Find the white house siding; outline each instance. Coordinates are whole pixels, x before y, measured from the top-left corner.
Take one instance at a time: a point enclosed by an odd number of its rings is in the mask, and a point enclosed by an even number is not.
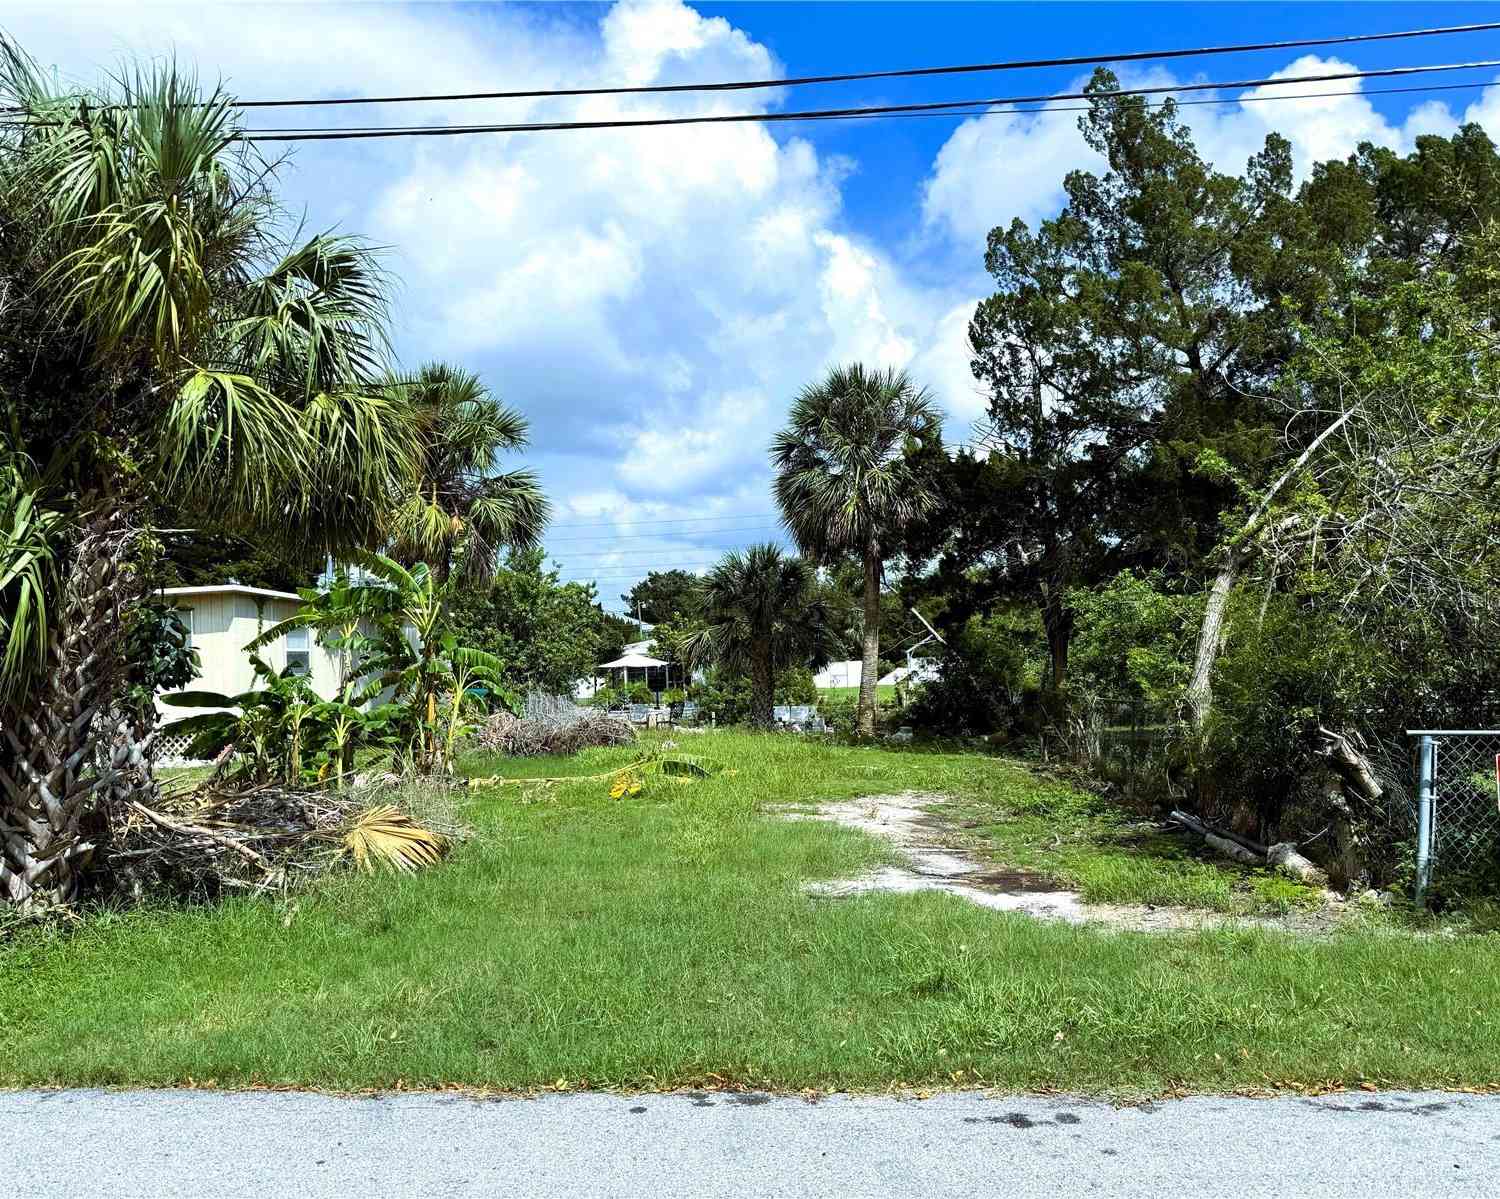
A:
[[[294,615],[302,602],[294,595],[233,586],[218,588],[175,588],[164,590],[164,597],[176,603],[190,629],[192,644],[199,654],[200,675],[187,689],[219,692],[230,696],[251,689],[256,681],[246,646],[264,630]],[[323,646],[313,636],[309,638],[309,677],[316,693],[330,699],[338,692],[340,667],[337,654]],[[278,672],[287,665],[287,641],[284,636],[259,650],[259,657]],[[190,710],[157,704],[168,719],[189,714]]]

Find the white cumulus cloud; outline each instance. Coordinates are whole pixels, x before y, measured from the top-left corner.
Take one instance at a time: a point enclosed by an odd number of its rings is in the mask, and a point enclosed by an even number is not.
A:
[[[1066,170],[1101,165],[1076,132],[1076,112],[972,118],[953,130],[912,204],[911,241],[886,245],[860,236],[843,214],[844,191],[860,184],[855,161],[823,155],[810,141],[751,124],[301,144],[282,167],[283,194],[313,228],[337,225],[390,246],[392,272],[401,279],[395,342],[405,363],[448,357],[474,369],[533,421],[535,462],[565,521],[621,543],[607,554],[559,536],[557,552],[570,572],[645,569],[768,534],[767,445],[797,389],[840,360],[910,368],[951,414],[950,440],[962,440],[985,403],[968,369],[967,321],[988,283],[979,267],[985,233],[1017,216],[1033,223],[1057,211]],[[783,68],[754,32],[675,0],[626,0],[611,7],[276,4],[238,5],[8,5],[5,28],[64,76],[91,79],[126,56],[174,54],[243,97],[378,95],[775,77]],[[1183,110],[1208,155],[1236,170],[1273,127],[1291,137],[1300,167],[1369,139],[1405,148],[1419,132],[1451,130],[1459,118],[1439,101],[1419,105],[1395,125],[1360,97]],[[649,95],[253,111],[254,125],[480,123],[493,121],[626,118],[779,106],[775,90],[721,95]],[[743,536],[658,536],[649,522],[763,514]],[[1338,60],[1305,56],[1282,69],[1287,78],[1341,68]],[[1465,114],[1499,128],[1500,101],[1490,92]],[[624,553],[624,545],[660,550],[660,560]]]

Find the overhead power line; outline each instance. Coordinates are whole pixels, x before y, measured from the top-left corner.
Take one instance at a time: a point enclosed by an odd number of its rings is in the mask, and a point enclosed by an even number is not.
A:
[[[1279,94],[1152,102],[1145,102],[1148,108],[1159,108],[1167,102],[1180,106],[1213,106],[1330,98],[1442,92],[1465,90],[1483,90],[1500,86],[1500,81],[1445,84],[1426,84],[1403,87]],[[1088,112],[1090,105],[1046,105],[1032,107],[972,111],[968,110],[882,114],[872,113],[863,116],[829,119],[898,119],[966,117],[971,119],[1036,114]]]
[[[1357,71],[1331,72],[1287,78],[1262,78],[1124,88],[1106,92],[1082,91],[1018,96],[784,112],[716,114],[496,124],[321,129],[247,130],[236,136],[243,141],[286,141],[341,140],[417,136],[452,136],[489,133],[543,132],[744,123],[777,123],[897,114],[945,112],[1026,104],[1046,104],[1062,100],[1101,100],[1123,97],[1201,92],[1374,78],[1388,78],[1500,67],[1500,58],[1460,63],[1406,66]]]
[[[593,558],[621,558],[661,556],[665,553],[683,556],[702,554],[716,559],[724,551],[718,546],[679,546],[616,550],[612,549],[581,551],[565,550],[549,556],[562,560],[570,561]],[[600,563],[606,568],[615,564],[610,562]],[[619,562],[622,567],[633,565],[628,562]]]
[[[1255,103],[1459,91],[1486,90],[1500,86],[1498,81],[1443,84],[1423,84],[1404,87],[1294,93],[1145,102],[1148,108],[1159,108],[1168,102],[1180,106],[1222,106]],[[990,101],[956,101],[938,111],[910,112],[883,112],[873,108],[840,116],[821,117],[809,116],[806,120],[878,120],[882,119],[959,118],[971,119],[1090,111],[1090,105],[1044,103],[1029,107],[983,108]],[[261,140],[294,140],[283,135],[337,131],[309,129],[305,130],[262,130],[245,132],[275,134]],[[493,127],[449,127],[433,126],[434,131],[452,130],[461,133],[489,133],[504,131]],[[22,128],[26,121],[0,121],[2,128]],[[624,523],[638,523],[625,518],[619,518]],[[1278,82],[1293,83],[1295,78]]]
[[[562,584],[573,583],[608,584],[616,584],[644,579],[644,573],[631,573],[608,576],[588,576],[573,578],[561,578],[557,581]]]
[[[763,512],[735,513],[696,517],[666,518],[642,520],[623,515],[612,516],[600,521],[568,522],[556,522],[549,524],[548,528],[611,527],[622,525],[655,525],[671,523],[694,523],[725,520],[745,520],[766,518],[779,519],[779,513],[769,511]]]
[[[608,543],[613,544],[625,542],[676,540],[687,538],[702,538],[728,533],[748,533],[771,532],[779,530],[779,525],[760,524],[740,526],[717,526],[705,528],[675,529],[665,529],[654,532],[622,535],[603,533],[577,537],[555,538],[548,537],[544,539],[546,545],[589,543]]]
[[[1395,31],[1208,46],[1003,61],[736,81],[451,93],[413,94],[379,96],[250,100],[236,102],[241,108],[313,107],[510,99],[535,99],[590,96],[739,91],[899,78],[912,78],[1121,63],[1358,44],[1500,30],[1500,21]]]
[[[569,565],[565,562],[559,563],[558,568],[564,575],[574,574],[584,578],[601,578],[625,574],[635,577],[642,576],[653,571],[708,569],[718,564],[725,554],[735,550],[726,550],[698,559],[673,559],[640,563],[620,562]],[[785,550],[791,547],[781,546]]]

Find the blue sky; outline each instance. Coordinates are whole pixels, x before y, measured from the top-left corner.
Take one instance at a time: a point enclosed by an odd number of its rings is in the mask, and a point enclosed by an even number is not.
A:
[[[649,568],[706,566],[722,549],[777,535],[764,451],[794,392],[833,362],[855,359],[910,368],[947,410],[949,440],[962,441],[984,403],[966,369],[965,322],[988,286],[981,262],[986,230],[1016,217],[1033,222],[1056,212],[1065,171],[1098,166],[1076,132],[1076,113],[900,120],[298,145],[282,169],[283,195],[314,224],[365,233],[389,247],[402,284],[395,336],[404,363],[442,357],[477,370],[534,424],[528,460],[541,471],[559,511],[549,545],[566,578],[596,578],[608,603]],[[1484,21],[1500,9],[1485,5],[1395,4],[686,4],[679,0],[633,0],[611,5],[375,4],[69,5],[9,3],[0,23],[44,62],[86,80],[131,54],[175,54],[245,98],[405,93],[765,77],[1379,31]],[[253,124],[470,122],[938,100],[1073,90],[1086,68],[729,94],[256,112]],[[1500,89],[1190,108],[1188,118],[1207,157],[1237,169],[1273,127],[1291,138],[1300,169],[1371,139],[1407,150],[1415,136],[1474,119],[1500,134]],[[1319,50],[1227,56],[1121,70],[1128,82],[1185,82],[1500,57],[1500,33]],[[1494,70],[1441,80],[1493,81]]]
[[[752,31],[795,76],[843,68],[878,70],[916,65],[1089,55],[1121,50],[1256,42],[1469,24],[1498,19],[1496,7],[1479,4],[1322,3],[1104,3],[1037,4],[1031,3],[776,3],[697,5],[699,11]],[[901,238],[909,209],[889,203],[889,196],[916,193],[957,121],[925,118],[853,124],[813,125],[805,135],[825,152],[857,156],[863,177],[847,188],[845,210],[852,225],[871,237]],[[1080,71],[1072,68],[937,79],[889,80],[856,87],[861,101],[899,103],[1068,90]],[[1411,63],[1500,58],[1499,32],[1365,45],[1347,54],[1363,70]],[[1265,77],[1284,67],[1292,55],[1270,51],[1183,61],[1175,69],[1179,78],[1223,79]],[[1372,105],[1398,121],[1422,96],[1375,96]],[[852,93],[843,87],[802,89],[807,97]],[[1454,81],[1492,77],[1455,74]]]

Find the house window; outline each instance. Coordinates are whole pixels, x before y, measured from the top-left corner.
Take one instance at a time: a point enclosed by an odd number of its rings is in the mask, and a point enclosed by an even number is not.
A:
[[[310,653],[310,634],[307,628],[289,630],[286,636],[286,667],[295,674],[306,675],[310,673],[311,662]]]

